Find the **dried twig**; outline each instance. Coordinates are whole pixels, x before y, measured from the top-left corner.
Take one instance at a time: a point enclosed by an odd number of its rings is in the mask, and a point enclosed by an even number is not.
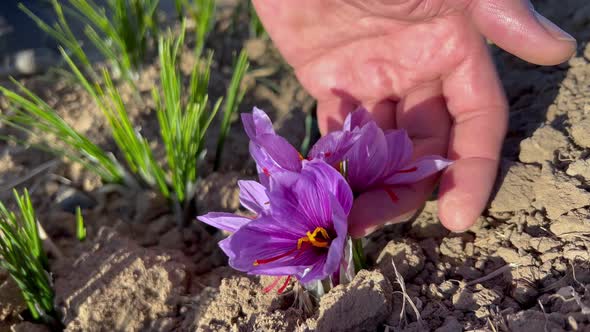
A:
[[[423,322],[419,310],[410,297],[407,293],[404,280],[400,273],[399,273],[393,260],[392,259],[392,264],[395,274],[396,278],[396,282],[400,285],[401,291],[393,292],[398,293],[402,295],[403,299],[402,306],[400,313],[400,323],[405,320],[406,307],[405,306],[407,302],[414,312],[416,316],[419,326],[423,326]]]
[[[492,272],[487,275],[477,279],[471,281],[467,283],[468,286],[480,283],[494,278],[499,275],[503,274],[504,272],[512,270],[514,268],[519,266],[518,264],[514,263],[510,263]]]

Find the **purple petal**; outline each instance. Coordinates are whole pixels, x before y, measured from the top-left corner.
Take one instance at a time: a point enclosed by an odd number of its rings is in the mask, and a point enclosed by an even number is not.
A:
[[[278,173],[270,178],[270,189],[268,194],[271,202],[271,213],[273,217],[278,220],[288,220],[292,222],[288,227],[298,234],[305,236],[306,232],[313,231],[315,227],[322,226],[316,223],[312,223],[308,218],[307,214],[303,210],[301,205],[299,188],[308,186],[307,190],[312,190],[316,187],[312,179],[309,179],[309,172],[304,169],[302,173],[286,172]],[[303,180],[305,184],[300,184]]]
[[[344,131],[352,131],[356,128],[362,128],[367,124],[373,121],[369,112],[363,107],[359,106],[356,110],[351,113],[349,113],[345,120],[343,127]]]
[[[258,108],[254,106],[252,113],[242,113],[241,116],[244,128],[247,134],[251,140],[255,140],[257,136],[264,134],[275,134],[272,124],[271,120],[265,112]]]
[[[269,199],[266,193],[266,188],[262,185],[256,181],[252,181],[240,180],[238,183],[240,190],[239,198],[240,196],[240,203],[246,208],[257,215],[266,213],[269,207]]]
[[[400,170],[384,181],[386,184],[393,185],[409,184],[418,182],[428,177],[449,166],[452,162],[439,156],[427,156],[405,166],[404,169]]]
[[[313,161],[304,163],[304,170],[309,170],[314,172],[315,182],[320,184],[328,189],[328,192],[333,194],[344,211],[346,215],[349,213],[353,202],[353,194],[348,184],[341,174],[332,167],[321,161]]]
[[[357,132],[343,131],[334,131],[320,138],[312,148],[309,154],[310,159],[321,159],[330,165],[340,162],[353,145],[358,140],[359,136]]]
[[[236,232],[239,228],[252,221],[252,219],[234,214],[229,213],[217,212],[211,212],[202,216],[198,216],[197,219],[204,223],[217,228],[231,232]]]
[[[361,192],[375,184],[382,176],[386,168],[387,160],[387,143],[383,131],[377,126],[375,122],[370,122],[362,128],[360,138],[354,146],[345,157],[347,161],[347,179],[354,192]]]
[[[257,144],[262,148],[264,153],[273,161],[275,165],[282,169],[299,172],[301,169],[301,157],[297,150],[285,139],[279,136],[271,134],[264,134],[257,137],[259,141]]]
[[[393,174],[394,172],[410,162],[413,152],[413,144],[406,131],[402,129],[403,130],[394,130],[386,133],[385,136],[387,142],[388,154],[388,160],[385,173]]]
[[[347,215],[340,206],[335,196],[331,195],[330,199],[330,203],[333,212],[332,215],[333,227],[336,233],[336,237],[331,241],[330,246],[324,260],[316,262],[312,269],[307,271],[302,275],[297,277],[303,283],[307,283],[316,280],[322,280],[339,270],[343,257],[348,228]]]
[[[264,217],[249,223],[240,229],[230,237],[230,241],[226,245],[226,249],[230,258],[229,265],[240,271],[257,274],[278,275],[293,275],[303,271],[306,267],[314,264],[317,258],[310,255],[298,255],[297,248],[297,240],[306,234],[295,234],[289,231],[285,224],[275,219],[268,217]],[[259,264],[255,264],[258,260]]]
[[[336,170],[321,160],[305,162],[301,173],[281,173],[271,178],[269,198],[270,196],[272,214],[279,220],[292,220],[303,227],[298,232],[312,231],[317,227],[332,229],[332,213],[330,201],[330,196],[335,195],[340,205],[348,213],[352,205],[353,197],[352,192],[345,180]]]
[[[268,187],[269,181],[269,176],[270,172],[280,171],[277,167],[272,160],[260,146],[251,141],[249,144],[249,151],[256,164],[260,182],[263,186]]]

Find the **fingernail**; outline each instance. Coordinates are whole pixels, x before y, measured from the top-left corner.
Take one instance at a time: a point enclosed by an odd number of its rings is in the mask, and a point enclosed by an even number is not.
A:
[[[535,15],[539,22],[543,25],[547,32],[549,32],[554,38],[562,41],[575,42],[576,40],[569,34],[560,28],[555,24],[540,14],[536,12],[535,11]]]

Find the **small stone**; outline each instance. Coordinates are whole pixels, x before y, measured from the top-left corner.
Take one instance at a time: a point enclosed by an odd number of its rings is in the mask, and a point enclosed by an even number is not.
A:
[[[590,118],[586,118],[582,120],[573,123],[570,129],[571,136],[576,144],[584,148],[590,148]]]
[[[405,280],[411,280],[417,273],[421,271],[424,266],[424,255],[421,248],[414,242],[410,240],[392,240],[384,247],[377,259],[376,263],[383,274],[387,276],[389,280],[393,282],[397,279],[392,264],[395,264],[396,269]]]
[[[392,299],[393,289],[389,282],[384,275],[376,271],[361,270],[349,285],[341,285],[334,288],[320,299],[317,322],[317,331],[356,331],[361,330],[372,331],[377,329],[389,316],[392,309]]]
[[[519,158],[521,162],[528,163],[541,163],[545,161],[553,161],[555,151],[567,147],[568,141],[564,134],[550,126],[546,126],[539,128],[533,133],[532,137],[523,140],[520,145],[520,153]]]

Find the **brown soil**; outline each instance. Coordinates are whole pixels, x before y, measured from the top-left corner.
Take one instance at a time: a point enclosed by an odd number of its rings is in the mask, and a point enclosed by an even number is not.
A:
[[[261,291],[272,279],[247,276],[226,267],[226,259],[215,244],[224,236],[196,223],[180,230],[162,198],[149,192],[133,192],[102,185],[97,178],[44,152],[0,142],[0,198],[6,199],[13,185],[30,187],[40,220],[65,257],[53,257],[51,266],[57,294],[56,302],[67,331],[463,331],[590,331],[590,45],[590,5],[583,0],[535,1],[537,9],[570,32],[579,40],[578,54],[564,65],[546,68],[530,65],[494,48],[493,52],[511,105],[510,128],[504,148],[500,176],[488,209],[471,230],[460,234],[447,232],[436,218],[436,202],[430,200],[416,219],[404,224],[390,226],[371,235],[366,248],[370,269],[359,273],[352,283],[334,288],[319,300],[309,299],[304,306],[299,287],[293,284],[283,296]],[[304,116],[314,105],[267,40],[251,40],[246,42],[255,70],[248,79],[252,87],[240,111],[256,105],[270,112],[278,131],[298,147],[304,136]],[[238,207],[236,178],[254,177],[254,166],[247,153],[247,138],[236,120],[225,151],[222,171],[211,173],[213,154],[208,155],[197,193],[197,205],[201,213],[212,210],[236,211]],[[50,76],[30,78],[25,83],[43,95],[75,127],[106,147],[112,147],[101,115],[81,90]],[[211,83],[213,96],[221,95],[228,80],[232,52],[240,47],[243,38],[236,31],[228,38],[228,26],[221,21],[208,46],[216,50],[218,61]],[[19,315],[25,309],[12,281],[0,270],[0,330],[30,331],[44,327],[20,321]],[[150,138],[158,134],[151,105],[135,105],[132,114]],[[86,204],[85,217],[90,238],[82,244],[75,240],[74,216],[69,211],[73,204]],[[157,67],[148,65],[142,73],[146,93],[157,77]],[[1,134],[15,133],[7,128],[0,128]],[[214,152],[214,139],[207,146]],[[212,137],[219,130],[216,123]]]

